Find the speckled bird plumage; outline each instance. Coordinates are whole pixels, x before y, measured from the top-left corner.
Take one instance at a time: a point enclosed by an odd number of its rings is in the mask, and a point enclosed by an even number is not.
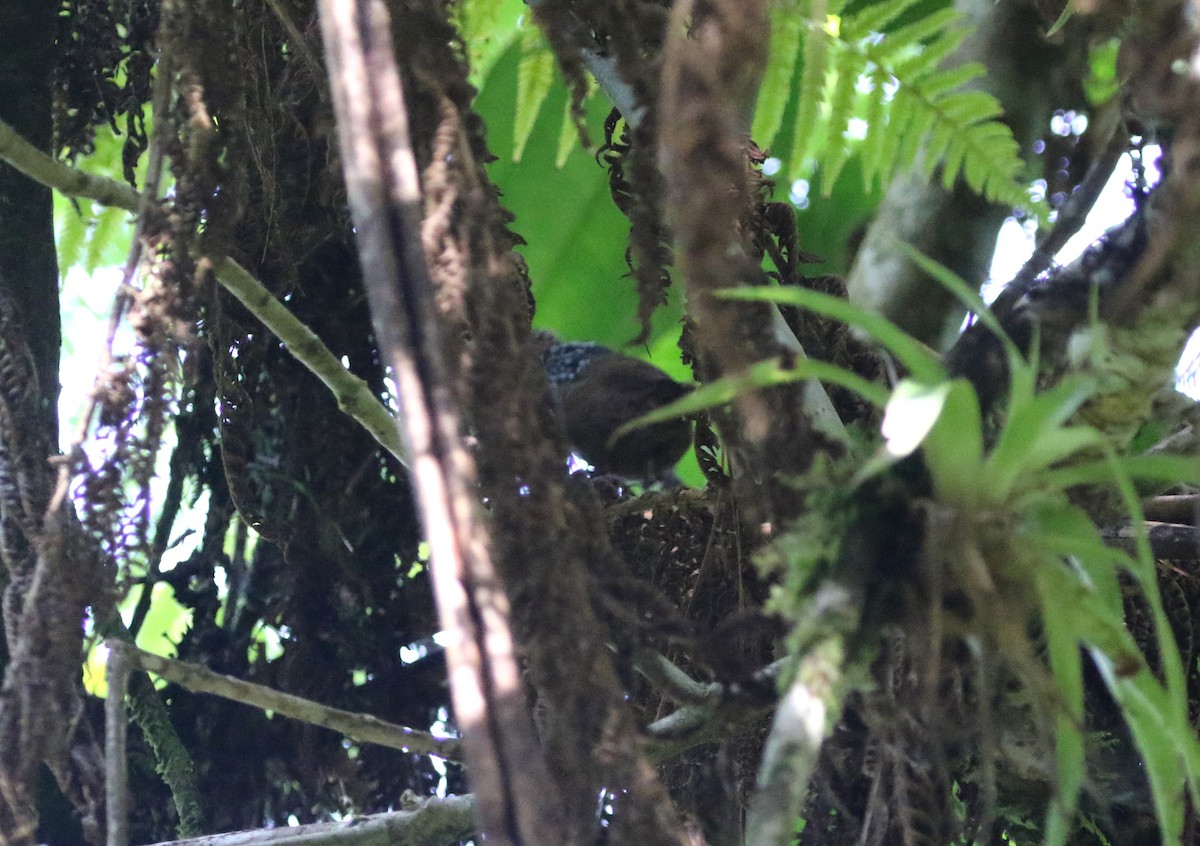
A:
[[[683,417],[634,430],[609,443],[614,432],[626,423],[682,397],[691,390],[651,364],[591,342],[558,342],[547,335],[543,361],[554,399],[573,450],[598,471],[637,480],[651,481],[665,479],[691,444],[691,421]]]

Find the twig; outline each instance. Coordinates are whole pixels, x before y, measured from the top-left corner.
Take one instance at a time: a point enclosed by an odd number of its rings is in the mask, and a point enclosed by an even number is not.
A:
[[[107,206],[116,207],[132,212],[137,211],[139,200],[138,192],[127,184],[101,176],[90,174],[62,163],[43,153],[24,139],[6,122],[0,120],[0,159],[6,161],[26,176],[69,197],[86,197]]]
[[[323,705],[304,698],[217,673],[196,665],[162,657],[133,647],[127,647],[127,654],[132,661],[142,668],[193,691],[215,695],[336,731],[354,740],[422,754],[431,754],[458,763],[462,758],[460,742],[453,738],[440,738],[428,733],[395,724],[373,717]]]
[[[715,683],[707,684],[695,680],[658,651],[640,648],[635,651],[633,659],[633,667],[642,675],[661,693],[678,703],[692,705],[705,703],[711,701],[715,693],[719,693],[723,686]]]
[[[397,846],[401,844],[448,843],[467,839],[475,832],[474,815],[475,800],[471,794],[425,799],[410,809],[326,823],[235,832],[160,843],[154,846]]]
[[[368,384],[345,368],[314,332],[302,323],[251,274],[231,259],[226,258],[216,268],[216,279],[283,342],[289,352],[329,388],[342,411],[354,419],[403,465],[408,466],[402,442],[393,416],[372,392]]]
[[[1082,227],[1128,146],[1129,137],[1119,113],[1119,106],[1115,104],[1106,112],[1102,112],[1092,124],[1103,137],[1100,154],[1078,186],[1061,207],[1056,224],[1016,275],[1005,287],[1009,294],[998,297],[992,309],[999,314],[1004,314],[1040,273],[1049,268],[1057,254]]]
[[[267,4],[288,33],[289,39],[289,47],[295,51],[308,67],[315,84],[315,88],[324,99],[326,93],[325,86],[321,84],[324,74],[322,65],[306,38],[287,9],[280,0],[267,0]]]
[[[1144,514],[1147,520],[1178,524],[1195,525],[1200,522],[1200,494],[1184,494],[1182,495],[1165,495],[1156,497],[1146,502],[1144,506]]]
[[[677,668],[661,678],[668,679],[679,702],[687,695],[692,703],[646,726],[645,733],[648,738],[647,753],[652,761],[661,763],[697,746],[726,736],[734,729],[749,723],[770,711],[775,704],[747,694],[747,688],[774,684],[782,671],[793,659],[776,660],[751,676],[751,684],[746,687],[716,683],[706,685],[690,679]],[[641,672],[644,668],[635,659],[635,667]],[[679,676],[687,678],[683,683]],[[662,662],[671,663],[662,657]]]
[[[129,678],[129,665],[124,652],[124,644],[116,640],[109,640],[107,644],[109,652],[106,668],[107,693],[105,704],[105,738],[107,846],[128,846],[128,776],[126,696]]]
[[[215,267],[215,278],[281,340],[292,355],[322,381],[333,393],[341,410],[353,418],[404,466],[408,466],[392,415],[373,393],[367,383],[347,370],[311,330],[302,323],[250,273],[229,257]],[[134,211],[138,210],[140,195],[124,183],[84,172],[59,162],[39,151],[23,139],[6,122],[0,121],[0,158],[31,178],[70,197],[86,197],[102,204]]]
[[[1200,561],[1200,531],[1195,526],[1166,523],[1147,522],[1146,526],[1151,549],[1156,559],[1183,561]],[[1135,533],[1131,527],[1125,526],[1115,529],[1105,530],[1102,535],[1106,543],[1131,553],[1136,553],[1137,549]]]

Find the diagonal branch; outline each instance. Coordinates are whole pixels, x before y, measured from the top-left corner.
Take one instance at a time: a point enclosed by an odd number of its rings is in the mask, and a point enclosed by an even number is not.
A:
[[[307,699],[215,672],[201,666],[156,655],[119,641],[109,643],[113,656],[124,654],[134,665],[190,690],[218,696],[338,732],[353,740],[421,754],[435,755],[450,761],[461,761],[462,755],[459,741],[453,738],[441,738],[426,732],[395,724],[374,717],[324,705]]]
[[[399,461],[408,466],[392,414],[379,401],[366,382],[348,371],[311,330],[302,323],[251,274],[232,259],[226,258],[215,269],[215,278],[281,340],[294,357],[328,387],[335,397],[341,410],[362,425],[373,438]],[[102,204],[136,212],[140,202],[140,194],[128,185],[66,165],[39,151],[18,135],[8,124],[0,120],[0,158],[31,178],[69,197],[86,197]]]

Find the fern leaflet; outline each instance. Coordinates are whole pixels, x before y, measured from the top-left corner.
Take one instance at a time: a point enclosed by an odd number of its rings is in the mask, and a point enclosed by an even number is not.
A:
[[[793,180],[808,170],[810,156],[821,169],[821,191],[828,196],[849,157],[857,150],[862,156],[865,188],[886,184],[901,172],[914,168],[927,180],[941,170],[941,183],[951,187],[960,176],[970,188],[991,200],[1013,205],[1042,216],[1046,210],[1033,203],[1019,179],[1024,166],[1010,130],[998,120],[1002,108],[991,94],[965,88],[987,72],[974,62],[943,67],[968,34],[961,12],[947,7],[888,30],[917,4],[917,0],[887,0],[838,18],[842,2],[784,0],[777,9],[776,22],[788,14],[805,14],[802,28],[788,21],[787,34],[803,31],[803,58],[788,174]],[[760,95],[760,109],[767,110],[754,121],[760,143],[769,144],[778,136],[786,103],[780,101],[779,82],[793,73],[797,46],[793,38],[774,38],[766,76],[773,84]],[[869,129],[861,145],[847,137],[852,119],[862,119]]]

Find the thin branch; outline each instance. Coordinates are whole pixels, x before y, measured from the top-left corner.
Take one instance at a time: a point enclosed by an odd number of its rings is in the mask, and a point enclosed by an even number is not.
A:
[[[62,163],[43,153],[24,139],[6,122],[0,120],[0,160],[6,161],[28,177],[69,197],[86,197],[107,206],[116,207],[132,212],[137,212],[139,201],[138,192],[127,184],[101,176],[90,174]]]
[[[421,754],[431,754],[455,762],[462,761],[460,742],[453,738],[439,738],[429,733],[394,724],[369,715],[360,714],[320,704],[304,698],[217,673],[196,665],[162,657],[131,646],[126,648],[130,660],[142,668],[190,690],[214,695],[336,731],[353,740]]]
[[[1169,523],[1147,522],[1146,527],[1151,549],[1156,560],[1191,561],[1200,561],[1200,531],[1195,526]],[[1106,543],[1121,549],[1132,554],[1137,552],[1136,535],[1132,527],[1125,526],[1120,528],[1106,530],[1102,533]]]
[[[348,819],[343,821],[235,832],[160,843],[154,846],[417,846],[421,844],[443,844],[467,839],[475,832],[474,813],[475,800],[471,794],[429,799],[415,803],[411,809]]]
[[[1056,224],[1016,275],[1006,286],[1005,290],[993,305],[993,311],[1002,316],[1040,273],[1052,266],[1054,258],[1082,227],[1128,146],[1129,136],[1119,113],[1119,106],[1115,103],[1107,112],[1099,115],[1089,128],[1103,135],[1100,154],[1092,164],[1085,176],[1060,209]]]
[[[641,648],[636,650],[633,659],[633,667],[661,693],[676,702],[684,704],[700,704],[710,701],[714,693],[720,691],[722,686],[715,683],[707,684],[694,680],[665,656],[656,651]]]
[[[336,399],[339,409],[357,421],[371,436],[403,465],[408,466],[402,442],[393,416],[374,394],[366,382],[346,369],[314,332],[301,322],[251,274],[231,259],[225,258],[216,269],[216,279],[283,342],[290,353],[324,383]]]
[[[109,655],[106,665],[107,691],[105,705],[105,753],[106,771],[105,776],[107,829],[106,846],[128,846],[128,775],[126,695],[129,681],[129,665],[123,643],[114,640],[108,643]]]
[[[1147,520],[1186,525],[1195,525],[1200,523],[1200,494],[1165,495],[1156,497],[1144,503],[1144,513]]]
[[[371,390],[367,383],[347,370],[311,330],[302,323],[250,273],[229,257],[215,267],[215,278],[281,340],[292,355],[323,382],[333,393],[341,410],[362,425],[372,437],[403,465],[408,466],[392,415]],[[19,136],[8,124],[0,120],[0,158],[31,178],[70,197],[86,197],[102,204],[136,212],[141,196],[128,185],[70,167],[42,153]]]
[[[294,19],[281,0],[267,0],[267,4],[288,33],[290,41],[288,45],[304,62],[307,66],[315,83],[315,88],[323,99],[326,94],[326,88],[319,83],[325,77],[322,64],[306,38],[299,28]]]
[[[793,659],[780,659],[756,672],[748,685],[703,684],[693,680],[663,657],[651,662],[641,661],[635,655],[635,668],[672,699],[693,702],[648,725],[644,731],[647,738],[647,755],[656,763],[667,761],[694,747],[726,737],[734,730],[750,723],[767,713],[776,705],[774,699],[768,702],[749,692],[750,688],[766,687],[772,691],[781,672]]]

